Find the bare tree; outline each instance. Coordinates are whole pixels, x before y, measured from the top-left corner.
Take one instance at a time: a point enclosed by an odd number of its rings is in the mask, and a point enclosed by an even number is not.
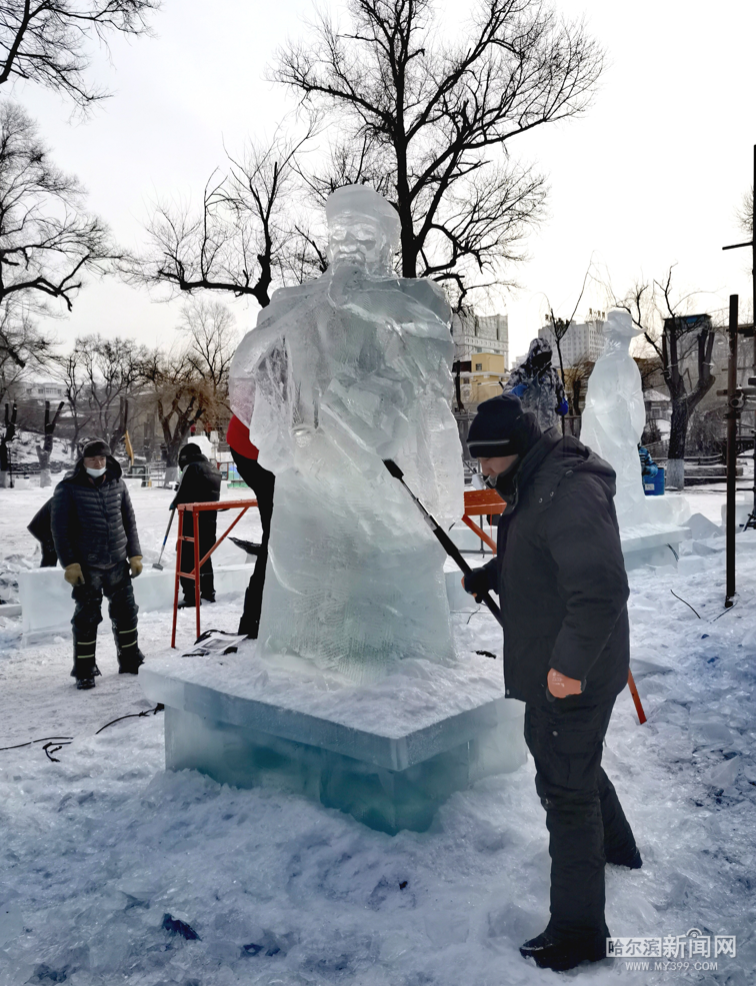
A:
[[[30,368],[39,368],[46,365],[53,356],[53,344],[50,338],[38,330],[28,313],[23,308],[11,302],[0,306],[0,402],[12,390]]]
[[[754,232],[753,226],[754,210],[754,192],[753,187],[744,194],[742,202],[736,213],[738,224],[743,231],[752,236]]]
[[[202,378],[181,353],[169,354],[156,349],[150,355],[144,366],[145,377],[152,391],[155,409],[162,432],[167,454],[165,484],[169,485],[178,478],[178,452],[192,429],[212,403],[212,395],[206,381]]]
[[[83,208],[83,190],[76,178],[62,172],[49,160],[47,150],[38,137],[37,126],[20,106],[7,102],[0,105],[0,308],[12,303],[26,306],[27,310],[45,310],[44,305],[52,299],[63,302],[69,312],[87,271],[103,271],[105,263],[113,254],[106,228],[100,219],[88,215]]]
[[[6,488],[13,485],[11,464],[10,445],[16,436],[17,406],[15,402],[11,405],[5,402],[5,429],[0,440],[0,488]]]
[[[51,406],[49,401],[45,401],[44,434],[43,446],[36,445],[36,450],[40,466],[40,487],[46,487],[51,485],[50,464],[50,459],[53,449],[53,438],[58,419],[66,402],[60,402],[56,412],[51,416]]]
[[[137,388],[145,379],[145,363],[148,357],[146,347],[139,346],[130,339],[121,337],[106,339],[98,334],[76,339],[76,349],[80,352],[81,364],[86,381],[86,394],[92,422],[96,424],[99,436],[108,441],[114,451],[126,431],[129,398],[133,396]]]
[[[286,278],[306,251],[288,209],[290,194],[297,187],[296,154],[313,133],[313,123],[301,139],[289,142],[278,133],[269,145],[251,143],[243,157],[237,160],[230,157],[228,174],[213,173],[205,186],[200,208],[195,210],[186,202],[164,201],[157,204],[148,225],[150,246],[144,255],[123,261],[121,267],[127,279],[137,283],[167,285],[177,292],[191,293],[201,289],[233,293],[235,297],[252,296],[262,308],[269,304],[272,281]]]
[[[20,80],[29,80],[71,99],[82,110],[109,95],[103,90],[90,85],[84,76],[90,64],[88,50],[93,42],[107,43],[109,38],[116,34],[135,36],[150,34],[146,17],[160,6],[158,0],[39,0],[4,0],[0,5],[0,86]]]
[[[65,395],[70,411],[72,432],[70,440],[70,453],[73,458],[77,450],[80,436],[88,425],[93,416],[89,413],[88,388],[88,381],[85,369],[85,354],[77,342],[72,351],[64,355],[57,355],[54,360],[55,374],[62,382],[65,388]]]
[[[185,352],[185,358],[198,376],[207,382],[209,395],[212,399],[204,414],[204,422],[217,430],[223,417],[228,420],[230,413],[228,402],[228,374],[238,340],[234,314],[221,302],[193,299],[183,310],[179,328],[190,337]]]
[[[564,370],[564,380],[565,390],[568,397],[572,416],[576,419],[581,417],[587,384],[595,364],[588,356],[584,356]]]
[[[685,472],[684,461],[689,420],[693,411],[714,384],[711,359],[715,333],[711,318],[707,315],[682,315],[682,310],[691,299],[692,294],[674,299],[672,284],[674,265],[671,265],[664,281],[637,282],[617,306],[629,312],[635,325],[643,332],[645,338],[660,360],[662,375],[672,403],[672,412],[666,478],[671,487],[683,489]],[[655,330],[654,317],[662,319],[662,331]],[[695,378],[691,374],[691,365],[695,372]]]
[[[471,27],[455,40],[441,40],[432,0],[347,0],[349,25],[342,31],[328,13],[320,14],[306,41],[288,44],[280,53],[276,79],[300,93],[306,104],[332,113],[340,131],[331,172],[311,180],[311,188],[324,195],[335,183],[373,181],[376,174],[384,176],[382,186],[396,206],[401,224],[401,265],[403,277],[430,276],[453,289],[460,306],[471,288],[501,281],[501,264],[522,259],[522,238],[541,215],[546,190],[543,176],[511,160],[509,150],[512,139],[544,124],[580,115],[588,107],[603,65],[603,52],[579,24],[565,24],[542,0],[481,0],[473,11]]]

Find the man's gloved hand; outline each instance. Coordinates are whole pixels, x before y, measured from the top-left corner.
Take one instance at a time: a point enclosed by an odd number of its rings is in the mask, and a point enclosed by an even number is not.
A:
[[[65,579],[71,586],[83,585],[85,581],[83,575],[80,563],[73,563],[65,567],[64,574]]]
[[[129,560],[132,578],[135,578],[140,575],[143,569],[142,556],[132,556]]]
[[[564,698],[568,696],[582,693],[582,684],[579,680],[565,676],[553,668],[549,670],[547,679],[548,691],[556,698]]]
[[[471,573],[464,575],[461,581],[463,588],[477,600],[489,590],[489,584],[488,573],[485,568],[474,569]]]
[[[524,394],[527,389],[527,385],[524,383],[520,383],[511,390],[510,393],[515,396],[520,397]]]

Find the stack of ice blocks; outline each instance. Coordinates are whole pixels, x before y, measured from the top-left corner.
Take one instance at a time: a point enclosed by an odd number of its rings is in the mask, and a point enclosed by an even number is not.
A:
[[[526,759],[522,730],[523,705],[503,697],[500,662],[476,657],[453,669],[424,662],[402,662],[399,671],[373,686],[349,686],[321,676],[272,666],[256,657],[251,642],[237,654],[220,657],[184,658],[173,653],[145,664],[139,676],[148,699],[165,704],[166,767],[173,770],[195,768],[223,783],[241,787],[266,787],[301,794],[348,813],[371,828],[393,834],[402,829],[427,830],[438,806],[451,794],[486,776],[516,770]]]

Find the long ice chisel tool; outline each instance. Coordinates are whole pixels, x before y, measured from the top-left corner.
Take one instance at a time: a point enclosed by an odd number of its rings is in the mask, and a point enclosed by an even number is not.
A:
[[[471,574],[472,570],[455,544],[434,518],[426,509],[404,480],[404,474],[400,467],[391,459],[385,459],[384,464],[391,475],[400,481],[422,514],[425,520],[442,546],[448,554],[465,574]],[[480,599],[487,607],[499,624],[503,627],[503,622],[501,612],[497,604],[493,600],[488,593],[483,593]]]
[[[162,545],[158,561],[152,565],[153,569],[163,570],[163,567],[161,563],[163,553],[165,548],[176,510],[175,506],[172,510],[171,514]]]

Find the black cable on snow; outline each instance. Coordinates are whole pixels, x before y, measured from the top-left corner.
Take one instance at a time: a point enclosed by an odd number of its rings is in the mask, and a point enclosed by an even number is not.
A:
[[[0,748],[0,752],[19,749],[40,743],[44,744],[42,748],[50,762],[61,762],[53,754],[60,751],[63,746],[71,744],[76,737],[59,737],[55,736],[32,740],[22,743]],[[153,715],[164,710],[164,705],[158,702],[155,707],[138,713],[134,713],[119,717],[102,726],[94,735],[98,735],[111,725],[129,718],[142,718]]]
[[[145,710],[139,713],[129,714],[118,718],[106,724],[97,731],[94,735],[97,735],[110,726],[120,721],[134,717],[146,717],[150,715],[154,715],[164,710],[164,705],[158,702],[154,709]]]
[[[51,741],[54,742],[68,742],[74,739],[73,737],[49,737],[45,738],[42,738],[11,746],[0,748],[0,752],[10,750],[21,748],[26,746],[30,746],[36,743],[42,743]]]
[[[700,615],[693,606],[681,597],[671,589],[669,590],[675,598],[682,602],[691,609],[698,618],[701,619]]]

